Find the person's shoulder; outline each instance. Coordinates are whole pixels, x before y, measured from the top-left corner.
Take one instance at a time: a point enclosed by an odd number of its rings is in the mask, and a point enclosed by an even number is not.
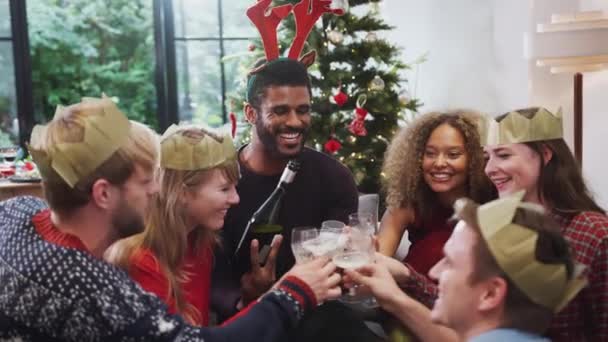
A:
[[[579,232],[591,235],[597,239],[604,240],[608,240],[608,218],[605,214],[593,211],[583,211],[573,217],[572,221],[575,226]]]
[[[301,154],[301,158],[303,163],[310,163],[314,165],[324,171],[342,172],[346,172],[350,175],[349,169],[339,161],[331,156],[324,153],[316,150],[306,146]]]
[[[140,270],[144,270],[148,272],[157,273],[162,273],[160,263],[154,253],[150,249],[142,247],[140,247],[135,250],[131,256],[130,260],[131,262],[130,269],[135,268]]]
[[[42,199],[37,197],[29,196],[17,196],[0,202],[0,212],[4,215],[18,214],[18,216],[22,216],[23,214],[32,215],[32,216],[36,213],[48,208],[46,202]]]

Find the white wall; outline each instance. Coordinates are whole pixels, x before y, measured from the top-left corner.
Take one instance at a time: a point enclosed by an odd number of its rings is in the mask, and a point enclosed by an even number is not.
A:
[[[541,105],[553,110],[560,106],[564,108],[566,140],[572,142],[572,75],[551,75],[548,70],[539,68],[525,58],[527,39],[534,39],[533,33],[526,35],[537,23],[548,22],[551,13],[558,13],[574,9],[589,10],[608,10],[608,0],[464,0],[384,0],[381,4],[381,15],[397,29],[384,34],[388,39],[404,48],[404,60],[411,61],[426,52],[430,53],[428,61],[419,67],[418,73],[412,72],[409,76],[412,89],[416,83],[415,95],[425,103],[421,110],[467,107],[493,114],[499,114],[513,109],[534,105]],[[584,85],[584,173],[601,204],[608,209],[608,164],[602,141],[608,128],[608,72],[586,74]]]
[[[493,113],[512,109],[526,102],[527,93],[526,80],[526,61],[522,59],[524,45],[522,39],[523,32],[527,29],[528,18],[519,14],[519,8],[525,7],[525,0],[494,1],[482,0],[459,0],[455,1],[433,0],[384,0],[381,7],[383,17],[397,29],[386,33],[387,38],[405,49],[405,57],[408,62],[428,51],[428,61],[420,66],[417,78],[415,73],[409,75],[411,83],[417,80],[416,96],[422,99],[425,104],[422,111],[460,107],[473,107],[479,110]],[[512,84],[517,84],[516,89],[508,89]]]

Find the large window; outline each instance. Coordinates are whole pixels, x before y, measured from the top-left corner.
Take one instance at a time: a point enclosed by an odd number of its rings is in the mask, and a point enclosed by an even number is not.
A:
[[[44,122],[53,117],[56,106],[79,102],[82,96],[99,97],[104,93],[114,99],[129,118],[157,127],[156,100],[154,77],[154,53],[153,0],[27,0],[28,26],[32,67],[33,98],[36,122]]]
[[[11,17],[10,13],[9,0],[0,0],[0,79],[0,147],[4,147],[16,145],[19,139],[19,127],[17,115],[16,89],[15,86],[15,72],[13,54],[13,42],[11,24]]]
[[[100,96],[102,92],[113,97],[130,118],[149,124],[161,131],[174,122],[189,121],[217,126],[226,123],[228,114],[233,109],[226,99],[241,86],[244,70],[240,70],[244,58],[251,58],[247,48],[258,34],[245,16],[245,10],[256,0],[0,0],[0,147],[19,143],[23,145],[35,123],[42,123],[52,118],[56,106],[78,102],[82,96]]]
[[[245,14],[246,8],[252,4],[253,0],[173,0],[172,8],[174,21],[175,61],[177,76],[177,96],[180,121],[189,121],[217,126],[226,122],[227,114],[231,109],[226,99],[230,93],[236,91],[238,83],[243,81],[239,68],[241,57],[247,54],[249,44],[256,35],[255,29],[249,22]]]

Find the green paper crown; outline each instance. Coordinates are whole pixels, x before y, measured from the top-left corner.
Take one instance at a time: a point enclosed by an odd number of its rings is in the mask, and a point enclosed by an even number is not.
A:
[[[213,168],[223,164],[228,161],[236,160],[236,150],[230,134],[226,133],[221,133],[214,130],[193,125],[179,126],[173,125],[166,130],[161,139],[161,167],[177,170],[204,170]]]
[[[48,130],[48,125],[36,125],[32,132],[29,147],[29,151],[38,167],[43,178],[48,180],[54,170],[70,187],[74,187],[77,183],[91,174],[127,141],[130,129],[130,123],[126,116],[122,113],[110,99],[104,96],[103,98],[83,98],[81,103],[67,107],[57,106],[53,121],[58,120],[69,111],[74,110],[86,113],[83,117],[84,135],[83,141],[73,142],[58,142],[54,145],[41,148],[46,145]]]
[[[517,209],[525,205],[521,203],[525,191],[521,191],[511,196],[493,201],[480,206],[477,211],[478,221],[482,236],[499,266],[521,291],[525,293],[533,302],[557,312],[567,304],[587,283],[586,279],[580,276],[584,268],[580,264],[576,266],[574,277],[569,278],[567,273],[566,266],[562,264],[549,264],[538,261],[535,256],[538,232],[512,222]]]
[[[499,123],[493,118],[487,117],[480,130],[481,142],[483,146],[490,145],[496,145],[558,139],[563,137],[562,118],[561,108],[555,115],[544,108],[539,108],[530,120],[518,111],[509,112]]]

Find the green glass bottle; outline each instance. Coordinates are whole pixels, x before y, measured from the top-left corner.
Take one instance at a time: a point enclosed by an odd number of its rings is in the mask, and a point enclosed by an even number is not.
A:
[[[249,248],[251,240],[256,239],[259,241],[260,250],[260,263],[265,263],[266,258],[270,250],[270,245],[275,234],[283,234],[283,228],[278,221],[279,214],[282,200],[287,190],[287,186],[292,183],[300,167],[300,162],[297,160],[290,160],[285,168],[278,184],[276,188],[266,200],[255,212],[249,221],[242,235],[235,251],[235,258],[247,257],[249,253]]]

